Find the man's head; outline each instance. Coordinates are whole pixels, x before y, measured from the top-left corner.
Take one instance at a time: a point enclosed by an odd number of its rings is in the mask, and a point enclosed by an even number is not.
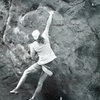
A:
[[[32,33],[32,37],[33,35],[34,40],[37,40],[40,34],[39,30],[35,29],[37,30],[34,30]]]

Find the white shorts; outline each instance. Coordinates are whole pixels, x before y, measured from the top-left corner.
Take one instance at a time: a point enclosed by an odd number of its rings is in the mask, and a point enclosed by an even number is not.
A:
[[[53,74],[54,73],[47,68],[50,66],[42,65],[42,69],[47,75],[52,76]]]

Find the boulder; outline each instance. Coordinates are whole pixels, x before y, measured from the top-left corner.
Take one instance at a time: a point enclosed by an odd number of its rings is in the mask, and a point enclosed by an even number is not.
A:
[[[94,8],[89,0],[80,1],[68,0],[33,0],[27,1],[21,0],[19,1],[13,1],[12,5],[12,9],[16,10],[10,10],[10,15],[15,17],[11,17],[10,21],[7,26],[5,33],[5,40],[6,44],[0,43],[1,48],[0,49],[0,69],[1,67],[0,76],[0,90],[4,91],[0,93],[0,99],[3,100],[7,99],[8,100],[25,100],[29,99],[32,95],[37,85],[38,80],[41,73],[30,74],[25,83],[22,87],[19,95],[13,95],[9,94],[10,90],[15,87],[18,81],[25,69],[35,62],[38,58],[33,61],[27,57],[29,56],[28,52],[28,44],[34,42],[31,34],[33,30],[38,29],[41,33],[44,31],[48,17],[49,18],[48,9],[56,10],[55,11],[49,33],[51,46],[57,56],[57,58],[52,65],[54,72],[54,76],[48,78],[44,83],[43,88],[37,99],[40,100],[58,100],[62,97],[62,100],[99,100],[100,96],[100,75],[99,71],[100,59],[99,54],[100,50],[100,42],[99,44],[100,36],[100,26],[99,22],[100,18],[100,12],[95,10],[99,8]],[[92,2],[98,2],[100,1],[94,0]]]

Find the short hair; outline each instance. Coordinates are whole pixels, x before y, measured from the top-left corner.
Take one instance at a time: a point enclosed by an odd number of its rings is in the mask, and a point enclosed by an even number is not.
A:
[[[45,43],[43,42],[45,42],[43,37],[40,35],[39,36],[37,40],[38,43],[43,44]]]
[[[40,34],[39,29],[38,31],[37,29],[33,31],[32,34],[33,38],[35,36],[39,37]]]

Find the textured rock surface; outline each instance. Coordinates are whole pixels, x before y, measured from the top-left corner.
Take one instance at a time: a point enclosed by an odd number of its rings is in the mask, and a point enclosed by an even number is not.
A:
[[[0,100],[25,100],[29,99],[33,92],[37,82],[39,74],[30,75],[26,83],[21,89],[20,94],[14,95],[9,94],[9,92],[17,83],[23,71],[28,67],[35,62],[28,59],[27,47],[27,43],[28,44],[34,41],[31,37],[31,32],[37,28],[42,33],[46,25],[46,22],[49,15],[47,12],[48,8],[56,11],[53,17],[53,21],[50,30],[49,34],[50,34],[51,45],[58,58],[57,59],[54,64],[55,73],[53,77],[47,79],[44,84],[43,89],[38,99],[41,100],[58,100],[62,96],[64,100],[100,100],[100,72],[99,68],[100,62],[100,9],[100,1],[98,0],[60,0],[16,0],[12,0],[12,3],[10,4],[11,1],[7,2],[8,1],[4,0],[0,2],[0,39],[0,77]],[[4,39],[6,44],[3,44],[1,37],[5,38]],[[4,27],[6,24],[6,28]]]

